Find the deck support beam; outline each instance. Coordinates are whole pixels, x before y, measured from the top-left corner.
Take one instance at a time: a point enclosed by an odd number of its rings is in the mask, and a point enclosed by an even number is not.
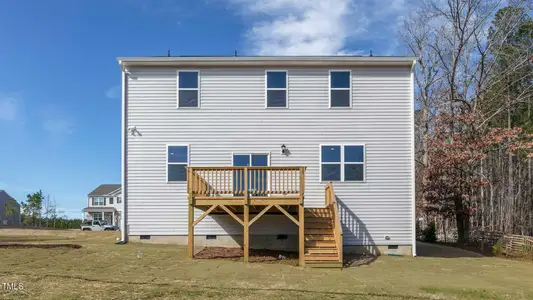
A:
[[[305,230],[304,223],[304,207],[302,202],[299,206],[298,212],[299,222],[299,265],[301,266],[305,266],[305,243],[304,228]]]
[[[189,202],[188,219],[188,257],[193,259],[194,255],[194,206],[192,203],[192,198],[193,197],[189,196],[190,198]]]
[[[244,229],[243,236],[244,234],[243,241],[244,262],[248,264],[249,258],[249,200],[248,173],[248,168],[244,167],[244,188],[245,186],[244,193],[244,223],[243,225]]]

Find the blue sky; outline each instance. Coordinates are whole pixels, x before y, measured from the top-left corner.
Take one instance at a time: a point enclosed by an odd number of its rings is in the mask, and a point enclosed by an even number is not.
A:
[[[375,55],[405,55],[396,36],[397,28],[413,6],[408,0],[373,1],[341,0],[193,0],[189,1],[153,0],[97,0],[93,1],[71,0],[56,0],[40,1],[20,0],[16,1],[0,1],[0,86],[0,189],[4,189],[19,201],[24,200],[26,194],[40,189],[56,201],[59,213],[78,218],[87,203],[86,195],[101,183],[120,183],[121,118],[120,83],[121,73],[115,57],[165,55],[170,48],[173,55],[232,55],[235,48],[242,55],[293,55],[368,54],[371,48]]]

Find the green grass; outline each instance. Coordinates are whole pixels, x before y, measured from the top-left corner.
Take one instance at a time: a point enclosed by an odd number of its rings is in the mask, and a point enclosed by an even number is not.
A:
[[[24,283],[24,291],[0,291],[0,299],[217,299],[221,298],[240,299],[533,299],[533,263],[485,257],[481,258],[467,258],[381,257],[369,265],[341,270],[301,268],[282,264],[250,264],[221,260],[191,260],[186,258],[186,248],[173,245],[140,244],[114,245],[118,232],[97,232],[0,229],[0,241],[40,243],[76,243],[82,245],[82,249],[0,249],[0,283],[7,282]],[[137,257],[138,250],[142,252],[142,258]]]

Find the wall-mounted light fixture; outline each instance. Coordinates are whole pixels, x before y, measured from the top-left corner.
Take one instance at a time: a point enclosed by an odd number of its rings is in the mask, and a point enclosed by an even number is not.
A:
[[[133,136],[137,135],[138,134],[140,135],[138,130],[137,130],[136,126],[131,126],[129,127],[128,128],[128,133],[129,133]]]
[[[281,147],[281,154],[283,155],[287,155],[288,150],[285,144],[282,144]]]

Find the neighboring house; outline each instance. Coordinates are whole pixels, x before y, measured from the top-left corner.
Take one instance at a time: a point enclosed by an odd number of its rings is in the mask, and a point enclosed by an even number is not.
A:
[[[389,57],[320,56],[316,57],[143,57],[117,58],[124,74],[122,80],[123,124],[122,182],[125,212],[123,239],[188,244],[190,257],[194,251],[194,245],[244,246],[247,261],[248,248],[300,249],[300,263],[342,261],[342,252],[397,253],[415,255],[413,66],[417,62],[415,57]]]
[[[105,220],[107,224],[120,226],[123,208],[122,197],[122,190],[120,184],[102,184],[90,193],[88,195],[88,207],[83,209],[84,217],[87,220]]]
[[[21,217],[20,213],[21,211],[21,207],[19,203],[14,199],[4,190],[0,190],[0,225],[20,225],[21,221]]]

